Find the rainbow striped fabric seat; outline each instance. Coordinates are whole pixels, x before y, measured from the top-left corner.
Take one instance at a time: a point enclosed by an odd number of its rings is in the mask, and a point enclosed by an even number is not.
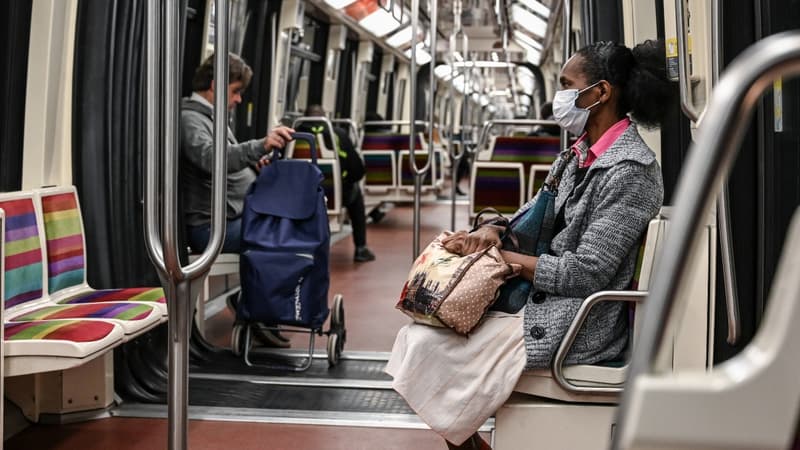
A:
[[[475,214],[485,208],[491,207],[496,209],[501,213],[508,215],[512,214],[520,208],[522,201],[523,182],[519,166],[505,166],[480,164],[476,163],[475,165],[471,204],[472,204],[471,212]]]
[[[6,217],[4,243],[4,269],[5,283],[3,295],[4,306],[6,310],[41,298],[43,294],[43,262],[39,228],[37,223],[35,209],[32,195],[16,194],[7,194],[0,201],[0,209],[4,209]]]
[[[95,290],[88,286],[86,281],[84,239],[79,205],[74,187],[47,188],[40,190],[41,203],[46,241],[48,291],[55,303],[62,304],[120,302],[133,302],[152,303],[162,316],[166,317],[165,296],[163,289],[159,287],[147,287]]]
[[[80,364],[87,358],[109,349],[123,340],[124,334],[121,326],[109,321],[97,320],[35,320],[15,323],[4,322],[4,364],[6,377],[45,371],[66,369]],[[18,310],[35,301],[40,301],[43,292],[43,272],[40,236],[32,194],[28,193],[0,194],[0,285],[0,293],[6,305],[10,305],[11,311]],[[13,219],[10,227],[6,229],[6,210]],[[8,274],[13,283],[6,283]]]
[[[531,181],[527,179],[530,173],[530,167],[533,165],[545,165],[550,166],[556,159],[560,150],[560,143],[559,138],[549,137],[511,137],[501,136],[496,138],[492,152],[491,161],[502,162],[518,162],[523,164],[523,173],[526,178],[523,181],[525,187]],[[542,180],[537,183],[540,186],[547,174],[547,171],[538,173]],[[535,186],[534,193],[538,190]]]
[[[4,323],[5,342],[4,346],[7,375],[19,375],[46,370],[61,370],[81,364],[85,359],[101,353],[122,342],[124,334],[120,326],[111,322],[99,320],[49,320],[25,322]],[[30,361],[32,357],[46,358],[31,367]],[[22,361],[17,363],[18,356]]]
[[[23,310],[15,316],[13,312],[9,314],[10,318],[6,318],[5,322],[26,322],[31,321],[56,320],[104,319],[120,325],[126,335],[138,334],[153,325],[159,322],[161,318],[161,311],[153,306],[142,303],[124,302],[108,302],[106,303],[89,303],[74,305],[60,305],[44,304],[36,308]]]
[[[129,288],[115,289],[93,290],[89,292],[84,292],[58,300],[57,303],[62,304],[96,303],[107,302],[118,302],[122,301],[129,302],[147,302],[165,304],[166,300],[164,292],[162,288],[142,287],[144,288]]]

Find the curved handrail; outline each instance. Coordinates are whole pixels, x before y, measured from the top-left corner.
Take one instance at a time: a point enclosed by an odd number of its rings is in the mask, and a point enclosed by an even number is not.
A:
[[[363,130],[358,124],[355,120],[348,118],[341,118],[337,119],[331,119],[332,124],[343,124],[349,127],[352,132],[353,132],[356,139],[356,143],[360,142],[362,135]]]
[[[326,125],[328,134],[332,144],[335,148],[331,149],[336,154],[336,145],[335,134],[331,120],[325,116],[302,116],[297,118],[293,122],[292,127],[296,129],[298,124],[307,123],[323,123]]]
[[[675,0],[676,29],[678,50],[680,101],[682,109],[689,119],[694,122],[698,122],[702,113],[695,108],[691,98],[691,88],[688,58],[687,32],[688,26],[685,8],[686,8],[685,0]]]
[[[497,125],[553,125],[558,126],[557,122],[552,120],[532,119],[493,119],[484,122],[478,141],[478,149],[483,149],[487,142],[489,133],[492,128]]]
[[[731,168],[755,106],[763,93],[776,78],[800,75],[800,31],[776,34],[755,43],[739,55],[730,65],[713,91],[702,125],[698,129],[697,138],[690,150],[688,159],[677,186],[674,219],[661,256],[657,263],[656,273],[644,313],[639,341],[633,355],[628,376],[629,382],[653,370],[658,348],[665,334],[668,319],[674,310],[679,287],[689,274],[685,259],[702,225],[703,212],[707,210]],[[624,393],[617,419],[618,428],[628,421],[626,416],[630,414],[633,390],[629,389]],[[615,434],[613,448],[620,448],[620,437],[623,433],[621,429]]]
[[[577,385],[568,380],[564,374],[564,363],[581,328],[585,322],[592,308],[599,303],[609,301],[642,302],[648,293],[644,291],[600,291],[586,298],[582,303],[575,317],[571,323],[554,356],[551,366],[551,371],[553,378],[565,391],[577,394],[602,394],[615,395],[623,392],[623,387],[613,387],[585,386]]]

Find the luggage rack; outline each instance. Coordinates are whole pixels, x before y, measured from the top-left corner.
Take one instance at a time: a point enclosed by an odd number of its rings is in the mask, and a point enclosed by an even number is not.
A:
[[[246,365],[253,367],[260,367],[272,369],[280,369],[301,372],[308,370],[313,362],[315,335],[327,336],[327,357],[329,366],[333,367],[339,362],[346,340],[346,333],[344,313],[343,298],[341,294],[335,294],[333,301],[333,306],[330,313],[330,325],[327,331],[321,328],[308,328],[264,325],[257,322],[238,322],[233,326],[231,344],[232,350],[236,356],[242,356]],[[294,357],[284,357],[290,362],[266,362],[260,361],[256,362],[251,359],[253,336],[255,329],[287,333],[304,333],[309,335],[309,343],[306,354],[300,356],[300,364],[292,364]]]

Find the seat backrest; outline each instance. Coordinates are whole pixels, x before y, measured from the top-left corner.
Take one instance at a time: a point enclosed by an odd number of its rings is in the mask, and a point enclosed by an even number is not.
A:
[[[558,155],[560,150],[560,142],[559,138],[550,137],[512,136],[498,136],[494,142],[494,145],[492,150],[491,161],[502,162],[519,162],[523,164],[523,172],[527,178],[529,175],[531,166],[536,165],[543,165],[550,166],[554,162]],[[525,179],[525,187],[530,182]]]
[[[5,213],[5,229],[3,234],[4,248],[3,256],[4,264],[3,272],[6,281],[3,292],[3,301],[5,310],[18,306],[28,304],[42,298],[46,287],[44,278],[42,242],[42,227],[36,213],[34,194],[30,192],[13,192],[0,194],[0,207]]]
[[[77,192],[74,186],[46,188],[37,191],[40,200],[46,243],[48,294],[54,294],[65,289],[86,284],[85,242],[83,225]]]
[[[365,134],[362,143],[362,151],[377,150],[394,150],[396,151],[409,149],[409,134],[370,134]],[[421,150],[422,146],[418,135],[415,141],[415,150]]]

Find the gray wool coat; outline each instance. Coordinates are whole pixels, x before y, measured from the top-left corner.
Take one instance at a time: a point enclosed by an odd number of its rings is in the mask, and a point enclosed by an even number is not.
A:
[[[639,241],[651,219],[658,213],[663,201],[663,185],[661,171],[655,156],[639,135],[635,123],[631,125],[591,166],[582,181],[575,187],[577,158],[571,160],[563,175],[556,200],[556,212],[563,208],[566,227],[553,238],[550,253],[539,258],[535,271],[532,291],[524,310],[524,332],[528,369],[548,367],[556,350],[584,299],[596,291],[627,289],[634,273]],[[628,336],[626,305],[620,302],[603,302],[592,309],[566,360],[566,364],[593,363],[614,358],[625,348]]]
[[[190,98],[183,98],[181,108],[181,133],[180,138],[182,163],[181,168],[181,190],[183,197],[183,207],[187,224],[192,226],[210,224],[211,200],[211,192],[214,144],[213,139],[213,111],[210,106]],[[239,143],[228,127],[226,216],[229,221],[240,216],[243,209],[244,198],[248,188],[256,178],[256,173],[252,167],[265,153],[263,146],[264,138]]]

